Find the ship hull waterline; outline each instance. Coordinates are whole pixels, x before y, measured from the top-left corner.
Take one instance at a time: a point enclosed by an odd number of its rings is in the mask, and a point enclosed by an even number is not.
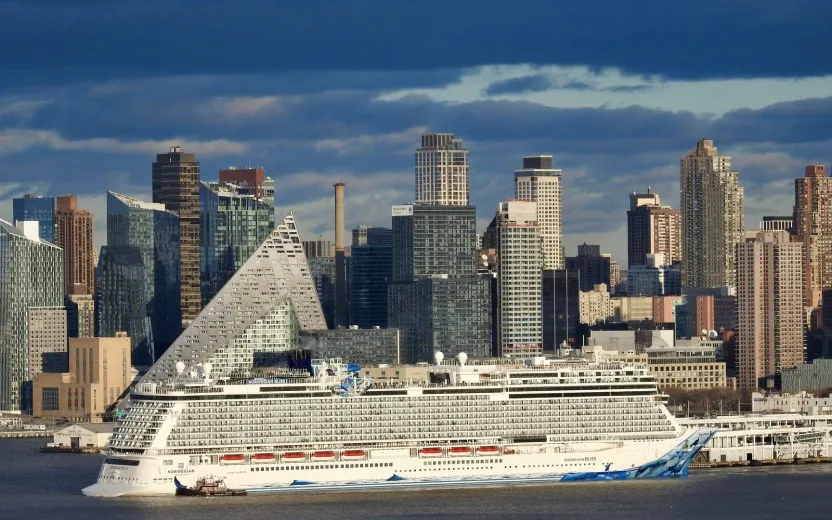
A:
[[[145,496],[175,495],[174,477],[189,486],[204,474],[221,474],[231,487],[244,490],[251,494],[290,492],[386,490],[449,487],[472,487],[526,485],[561,482],[622,480],[685,477],[692,460],[715,434],[714,430],[696,430],[687,432],[679,438],[660,441],[625,441],[621,448],[596,451],[503,455],[471,457],[463,461],[461,457],[434,459],[382,459],[359,466],[358,462],[347,461],[343,464],[288,464],[206,465],[168,469],[162,463],[162,457],[127,457],[136,466],[103,465],[98,483],[83,489],[83,495],[96,497]],[[109,477],[115,477],[120,482],[107,482]],[[125,484],[126,479],[136,484]]]

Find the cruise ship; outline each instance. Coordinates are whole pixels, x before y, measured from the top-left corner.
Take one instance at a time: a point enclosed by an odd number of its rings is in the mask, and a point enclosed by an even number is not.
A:
[[[668,411],[654,379],[644,366],[539,359],[468,360],[464,352],[446,359],[437,351],[425,382],[376,382],[361,376],[359,367],[334,359],[284,366],[268,362],[294,349],[298,330],[326,328],[292,215],[287,217],[133,389],[126,412],[113,432],[97,481],[82,491],[88,496],[169,495],[204,478],[222,478],[229,488],[246,490],[250,493],[448,486],[475,486],[562,481],[630,479],[686,475],[690,462],[714,435],[714,429],[682,427]]]

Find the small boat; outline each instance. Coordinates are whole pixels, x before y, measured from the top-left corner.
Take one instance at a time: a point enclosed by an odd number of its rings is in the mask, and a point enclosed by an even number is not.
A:
[[[247,490],[241,490],[229,489],[222,478],[210,476],[199,479],[193,488],[181,484],[175,476],[174,483],[176,487],[176,496],[243,496],[247,495]]]
[[[470,456],[472,451],[470,447],[453,447],[448,450],[449,456],[453,457]]]
[[[311,460],[315,462],[326,462],[335,460],[335,452],[331,451],[317,451],[312,454]]]
[[[477,455],[485,456],[486,455],[499,455],[500,451],[499,447],[495,446],[481,446],[477,448]]]
[[[241,454],[235,454],[231,455],[223,455],[220,460],[220,464],[241,464],[245,463],[245,456]]]
[[[251,459],[252,463],[271,463],[275,462],[276,458],[273,453],[259,453],[253,455]]]
[[[347,461],[356,460],[362,460],[366,459],[366,452],[363,450],[345,450],[341,455],[341,460]]]
[[[284,453],[281,457],[283,461],[288,462],[293,462],[302,461],[306,459],[306,454],[302,452],[290,452]]]
[[[514,455],[515,453],[515,451],[516,450],[507,448],[503,450],[503,455]]]
[[[444,451],[440,448],[423,448],[419,450],[419,457],[441,457]]]

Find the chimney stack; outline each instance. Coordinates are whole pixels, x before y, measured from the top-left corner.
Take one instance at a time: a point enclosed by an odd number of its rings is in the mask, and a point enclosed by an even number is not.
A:
[[[334,183],[335,193],[335,245],[336,251],[344,251],[344,233],[345,229],[344,214],[344,183]]]

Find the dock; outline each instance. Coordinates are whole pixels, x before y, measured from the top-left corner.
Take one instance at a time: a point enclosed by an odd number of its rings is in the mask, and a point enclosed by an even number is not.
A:
[[[811,458],[788,459],[771,459],[744,461],[714,461],[708,462],[700,461],[690,464],[690,469],[708,469],[725,468],[748,467],[765,467],[791,465],[814,464],[819,464],[832,463],[832,457],[809,457]]]

